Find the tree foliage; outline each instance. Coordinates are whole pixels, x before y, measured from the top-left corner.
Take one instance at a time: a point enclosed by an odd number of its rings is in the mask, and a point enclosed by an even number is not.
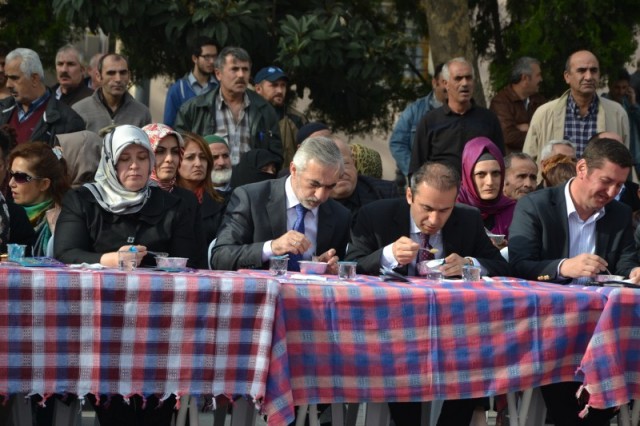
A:
[[[493,88],[497,90],[507,84],[511,66],[519,56],[533,56],[541,61],[544,81],[541,90],[549,98],[557,97],[567,89],[563,76],[566,59],[574,51],[584,49],[590,50],[598,57],[602,74],[614,72],[628,62],[636,47],[635,37],[640,23],[640,10],[636,0],[537,0],[525,1],[509,0],[506,5],[508,18],[496,21],[492,11],[497,9],[497,0],[470,0],[470,5],[477,9],[474,38],[477,49],[492,61],[490,69]]]
[[[77,38],[78,32],[70,28],[66,20],[54,16],[51,3],[35,0],[6,0],[0,2],[0,40],[11,49],[19,47],[30,48],[38,53],[45,68],[54,66],[56,50]]]
[[[395,3],[381,0],[348,2],[314,0],[303,2],[292,0],[159,0],[152,2],[132,2],[128,0],[53,0],[55,13],[78,26],[86,26],[120,38],[137,77],[151,77],[165,73],[177,78],[191,68],[189,45],[199,36],[210,36],[223,45],[238,45],[247,49],[252,58],[254,72],[264,66],[275,63],[282,66],[295,84],[299,96],[307,89],[312,100],[310,108],[319,118],[348,133],[388,127],[393,123],[393,108],[424,93],[425,87],[403,77],[409,59],[406,52],[414,41],[405,35],[405,21],[397,18],[410,16],[409,0],[400,0],[395,10]]]

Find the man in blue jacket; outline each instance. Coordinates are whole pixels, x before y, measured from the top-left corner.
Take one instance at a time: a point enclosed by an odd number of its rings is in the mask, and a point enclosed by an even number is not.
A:
[[[446,89],[440,75],[444,64],[442,63],[436,66],[432,80],[432,90],[424,97],[418,99],[407,107],[400,116],[395,126],[389,141],[389,146],[391,153],[395,160],[397,167],[396,171],[397,179],[405,183],[408,173],[412,150],[412,144],[415,139],[416,129],[421,118],[428,112],[441,106],[445,102],[446,96]]]
[[[215,77],[215,69],[214,64],[219,52],[219,48],[216,42],[210,38],[202,37],[197,39],[193,47],[192,52],[193,70],[170,86],[166,97],[165,104],[163,123],[173,128],[177,112],[181,106],[188,100],[194,97],[211,91],[218,87],[218,82]]]

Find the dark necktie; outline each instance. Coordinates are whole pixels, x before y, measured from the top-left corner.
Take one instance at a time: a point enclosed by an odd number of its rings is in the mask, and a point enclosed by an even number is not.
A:
[[[429,243],[429,234],[420,233],[419,235],[421,240],[421,249],[418,254],[417,261],[418,263],[422,261],[426,261],[435,259],[435,254],[430,251],[433,247]]]
[[[303,234],[305,233],[304,217],[309,210],[301,204],[295,206],[297,216],[292,229]],[[292,271],[299,271],[299,261],[302,260],[302,254],[289,254],[288,269]]]

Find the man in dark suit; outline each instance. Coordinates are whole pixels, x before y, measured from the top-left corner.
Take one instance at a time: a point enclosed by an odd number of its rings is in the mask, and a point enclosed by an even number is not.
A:
[[[535,280],[544,280],[561,283],[588,282],[597,274],[610,270],[613,274],[628,276],[635,282],[640,281],[640,270],[631,225],[631,212],[629,207],[614,200],[626,180],[633,162],[630,152],[624,145],[614,139],[602,138],[588,143],[582,157],[576,165],[577,176],[564,185],[535,192],[521,199],[517,204],[510,229],[509,258],[512,273],[518,277]],[[586,419],[579,419],[578,414],[584,405],[580,406],[575,395],[581,383],[560,383],[541,387],[550,414],[556,425],[607,425],[614,411],[590,409]]]
[[[406,191],[406,199],[400,198],[376,201],[361,207],[352,235],[346,259],[358,261],[359,273],[377,275],[380,267],[385,266],[398,269],[407,274],[414,274],[421,239],[426,235],[429,246],[437,250],[434,258],[444,258],[445,262],[441,269],[444,276],[461,276],[464,264],[474,264],[481,267],[484,275],[508,275],[508,265],[486,234],[479,211],[475,208],[456,204],[461,177],[454,168],[446,163],[426,163],[412,176],[411,185]],[[469,425],[475,409],[482,402],[477,399],[445,401],[439,420],[437,425]],[[420,403],[390,404],[391,414],[396,426],[420,424]]]
[[[290,176],[239,187],[233,192],[212,253],[212,264],[214,269],[233,270],[245,268],[267,268],[269,259],[272,255],[302,255],[304,260],[317,253],[321,260],[329,262],[329,273],[337,273],[337,260],[344,255],[349,235],[349,211],[328,197],[345,169],[340,152],[332,140],[324,137],[311,137],[304,141],[296,153],[290,166]],[[293,229],[296,221],[297,204],[309,209],[304,215],[304,234]]]

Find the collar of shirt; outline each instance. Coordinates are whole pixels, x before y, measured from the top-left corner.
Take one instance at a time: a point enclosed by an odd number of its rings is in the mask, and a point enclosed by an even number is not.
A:
[[[572,178],[566,183],[564,191],[566,203],[567,215],[568,219],[575,218],[581,222],[587,224],[593,221],[596,221],[602,218],[605,214],[605,208],[603,207],[589,217],[586,221],[582,221],[579,216],[576,209],[571,196],[570,191],[570,184],[576,178]]]
[[[569,93],[567,104],[569,111],[576,117],[582,118],[580,114],[580,109],[574,99],[571,93]],[[592,101],[589,105],[587,115],[583,118],[585,119],[589,117],[597,116],[597,114],[599,103],[599,99],[597,95],[595,95]]]
[[[26,113],[22,107],[22,104],[18,105],[21,106],[17,109],[18,113],[18,118],[19,122],[21,122],[28,118],[34,111],[46,102],[49,98],[51,94],[49,90],[47,89],[44,94],[40,97],[34,100],[29,106]]]
[[[224,108],[228,108],[228,106],[222,94],[222,90],[219,90],[218,93],[219,101],[217,107],[220,111]],[[245,109],[249,107],[251,103],[248,95],[245,90],[245,92],[243,96],[243,108]]]
[[[216,81],[214,76],[212,75],[209,79],[206,86],[202,86],[193,73],[194,72],[190,72],[187,77],[189,83],[192,88],[196,87],[201,91],[206,88],[210,88],[211,86],[216,84],[217,81]],[[196,92],[196,90],[193,91]]]
[[[445,102],[442,106],[444,114],[447,115],[462,116],[468,114],[469,112],[470,111],[476,107],[475,101],[472,98],[470,102],[470,107],[464,113],[460,114],[453,111],[451,109],[448,104],[448,102]]]
[[[60,99],[62,95],[61,87],[62,86],[58,85],[55,92],[55,99],[60,100]]]

